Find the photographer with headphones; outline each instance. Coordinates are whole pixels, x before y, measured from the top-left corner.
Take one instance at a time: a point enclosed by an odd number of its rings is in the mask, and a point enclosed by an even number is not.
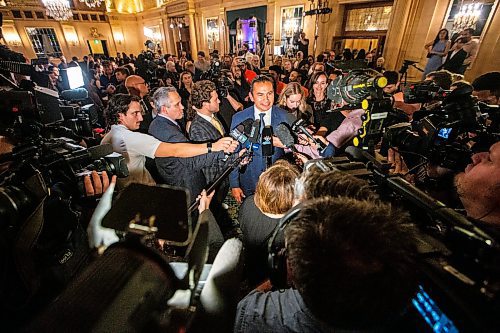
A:
[[[332,190],[322,184],[330,181],[339,191],[336,197],[327,196],[310,199],[308,185],[303,186],[301,197],[308,200],[291,209],[281,220],[269,242],[269,264],[271,272],[271,281],[263,284],[245,297],[238,305],[234,332],[330,332],[337,329],[348,330],[379,330],[390,329],[406,308],[416,290],[415,246],[411,234],[404,226],[408,221],[407,216],[388,205],[377,202],[362,181],[350,183],[351,178],[340,173],[312,175],[317,178],[316,183],[330,195]],[[285,248],[281,248],[275,241],[283,229],[285,237]],[[365,194],[358,197],[352,187],[361,186]],[[343,190],[346,196],[338,196]],[[370,200],[358,200],[365,196]]]

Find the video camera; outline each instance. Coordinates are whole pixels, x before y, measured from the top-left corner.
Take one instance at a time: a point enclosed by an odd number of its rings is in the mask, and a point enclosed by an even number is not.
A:
[[[234,89],[234,84],[230,80],[221,70],[221,63],[218,57],[214,57],[211,62],[211,65],[209,70],[205,72],[201,75],[201,80],[207,80],[211,81],[216,84],[217,94],[222,98],[226,98],[228,95],[230,90]]]
[[[429,111],[424,109],[413,114],[414,121],[410,124],[398,124],[394,126],[387,127],[384,136],[382,154],[389,147],[397,147],[403,155],[415,153],[426,157],[431,164],[457,171],[463,170],[470,162],[472,154],[477,150],[489,147],[498,137],[492,132],[493,128],[487,126],[484,114],[492,111],[478,103],[472,95],[472,85],[463,85],[450,92],[439,89],[434,83],[426,83],[410,85],[405,92],[405,101],[418,101],[422,103],[439,100],[443,102]],[[472,142],[476,143],[472,149],[470,148]]]
[[[389,164],[375,157],[368,152],[351,146],[345,149],[348,156],[308,161],[304,167],[304,172],[344,172],[368,181],[371,187],[379,196],[381,200],[390,202],[398,207],[402,207],[409,212],[413,223],[407,227],[412,229],[416,237],[420,286],[404,319],[405,331],[434,332],[453,332],[494,331],[500,322],[496,313],[500,303],[500,272],[498,268],[500,263],[500,250],[499,241],[482,226],[470,220],[417,188],[398,175],[389,174]],[[436,327],[444,328],[436,331]]]
[[[402,113],[399,113],[392,108],[392,100],[383,94],[383,89],[387,84],[387,79],[374,70],[368,69],[362,70],[353,70],[344,75],[338,76],[335,80],[331,82],[327,89],[327,97],[332,100],[332,105],[333,109],[328,112],[337,112],[343,110],[364,109],[365,113],[361,118],[363,122],[358,134],[354,139],[354,146],[361,147],[373,151],[374,147],[379,143],[382,137],[384,129],[389,125],[399,122],[402,118],[407,119]]]
[[[418,83],[409,85],[404,91],[404,102],[408,104],[421,103],[426,103],[432,101],[443,100],[448,96],[451,91],[448,91],[441,88],[432,81],[425,81]]]
[[[9,170],[4,173],[0,182],[3,205],[2,206],[4,216],[16,216],[21,212],[30,211],[29,207],[33,207],[31,198],[33,193],[43,193],[43,188],[31,189],[26,184],[30,183],[29,179],[35,174],[39,174],[43,179],[43,183],[49,187],[57,183],[65,183],[75,196],[80,197],[84,193],[82,176],[87,175],[94,170],[98,172],[106,171],[109,176],[127,177],[129,172],[123,155],[113,153],[111,145],[104,145],[88,148],[81,147],[75,141],[66,138],[48,139],[37,139],[14,147],[13,152],[0,155],[0,163],[11,162]],[[8,193],[16,193],[13,197]],[[8,219],[1,218],[6,222]]]
[[[155,59],[155,43],[148,39],[144,44],[148,50],[142,52],[138,55],[136,60],[135,65],[137,69],[137,74],[143,78],[149,85],[151,89],[157,88],[159,84],[159,80],[162,77],[158,77],[159,60]]]

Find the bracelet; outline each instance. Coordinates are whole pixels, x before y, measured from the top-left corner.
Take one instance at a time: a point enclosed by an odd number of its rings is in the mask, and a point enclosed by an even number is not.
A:
[[[211,153],[212,151],[212,143],[211,142],[207,142],[207,145],[208,153]]]

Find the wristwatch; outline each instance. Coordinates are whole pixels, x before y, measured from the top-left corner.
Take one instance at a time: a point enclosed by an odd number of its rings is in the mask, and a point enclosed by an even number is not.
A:
[[[207,145],[208,153],[211,153],[212,151],[212,143],[211,142],[207,142]]]

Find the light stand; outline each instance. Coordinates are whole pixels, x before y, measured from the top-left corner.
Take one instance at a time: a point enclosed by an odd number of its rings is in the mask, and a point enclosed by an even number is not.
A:
[[[406,87],[407,83],[407,73],[409,66],[411,66],[421,72],[424,72],[424,70],[415,65],[419,62],[405,59],[401,68],[399,71],[400,74],[402,74],[401,82],[403,82],[403,86]]]
[[[318,2],[316,6],[314,6],[314,4],[315,0],[309,0],[311,1],[310,10],[304,12],[304,16],[315,16],[315,31],[313,47],[313,54],[314,58],[316,57],[317,41],[318,37],[319,37],[318,33],[319,29],[318,20],[320,15],[326,15],[332,13],[332,9],[328,7],[328,0],[318,0]],[[315,7],[314,9],[312,8]]]

